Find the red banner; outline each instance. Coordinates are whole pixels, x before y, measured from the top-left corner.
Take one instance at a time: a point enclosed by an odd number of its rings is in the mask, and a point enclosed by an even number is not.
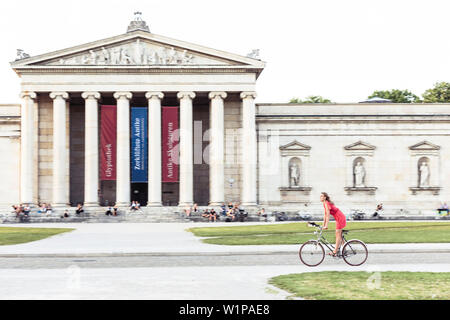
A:
[[[179,158],[179,136],[178,107],[163,107],[162,110],[162,182],[178,182],[179,178],[178,172]]]
[[[115,105],[101,105],[101,121],[100,146],[101,150],[100,159],[101,160],[100,167],[100,180],[116,180],[116,141],[117,109]]]

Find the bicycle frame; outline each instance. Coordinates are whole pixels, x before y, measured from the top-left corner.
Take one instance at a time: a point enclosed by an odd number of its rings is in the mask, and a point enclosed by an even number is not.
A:
[[[323,235],[323,230],[321,226],[317,227],[316,228],[320,230],[313,233],[318,235],[316,240],[326,246],[330,251],[334,251],[334,247],[335,248]],[[347,240],[345,238],[343,232],[342,234],[342,242],[340,248],[341,249],[347,242]]]

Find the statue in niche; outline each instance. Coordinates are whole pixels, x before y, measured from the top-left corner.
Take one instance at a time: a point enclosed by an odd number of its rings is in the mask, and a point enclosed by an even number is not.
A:
[[[365,169],[361,162],[360,161],[355,165],[354,169],[355,185],[356,188],[363,187],[365,187],[365,182],[364,184],[365,176]]]
[[[422,162],[422,163],[419,169],[419,187],[423,188],[425,187],[429,187],[429,179],[430,175],[429,168],[426,162]]]
[[[290,187],[299,187],[300,185],[300,171],[298,166],[296,163],[292,163],[289,169],[289,175]]]

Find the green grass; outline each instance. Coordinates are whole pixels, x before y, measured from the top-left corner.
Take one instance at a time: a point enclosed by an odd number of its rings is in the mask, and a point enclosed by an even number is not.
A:
[[[37,228],[15,227],[0,227],[0,245],[11,245],[25,243],[33,241],[40,240],[47,238],[51,236],[74,230],[69,228]]]
[[[432,299],[441,300],[450,300],[450,273],[414,272],[377,272],[373,273],[363,272],[334,272],[316,272],[297,274],[282,275],[270,279],[269,283],[288,292],[292,293],[292,297],[299,297],[310,300],[424,300],[428,300]]]
[[[192,228],[187,230],[200,237],[206,237],[202,241],[210,244],[233,245],[264,245],[297,244],[302,243],[316,236],[313,233],[314,229],[307,226],[306,222],[297,223],[262,225],[239,226],[231,227],[218,227]],[[345,229],[352,231],[346,236],[347,240],[354,238],[360,239],[366,243],[446,243],[450,242],[450,222],[348,222]],[[329,223],[329,230],[323,232],[328,241],[333,242],[335,241],[334,223]]]

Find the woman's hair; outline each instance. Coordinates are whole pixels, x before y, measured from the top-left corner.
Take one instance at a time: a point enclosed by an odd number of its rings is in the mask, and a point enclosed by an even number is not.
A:
[[[320,194],[324,195],[326,202],[327,200],[330,204],[334,204],[331,200],[329,195],[325,192],[323,192]]]

